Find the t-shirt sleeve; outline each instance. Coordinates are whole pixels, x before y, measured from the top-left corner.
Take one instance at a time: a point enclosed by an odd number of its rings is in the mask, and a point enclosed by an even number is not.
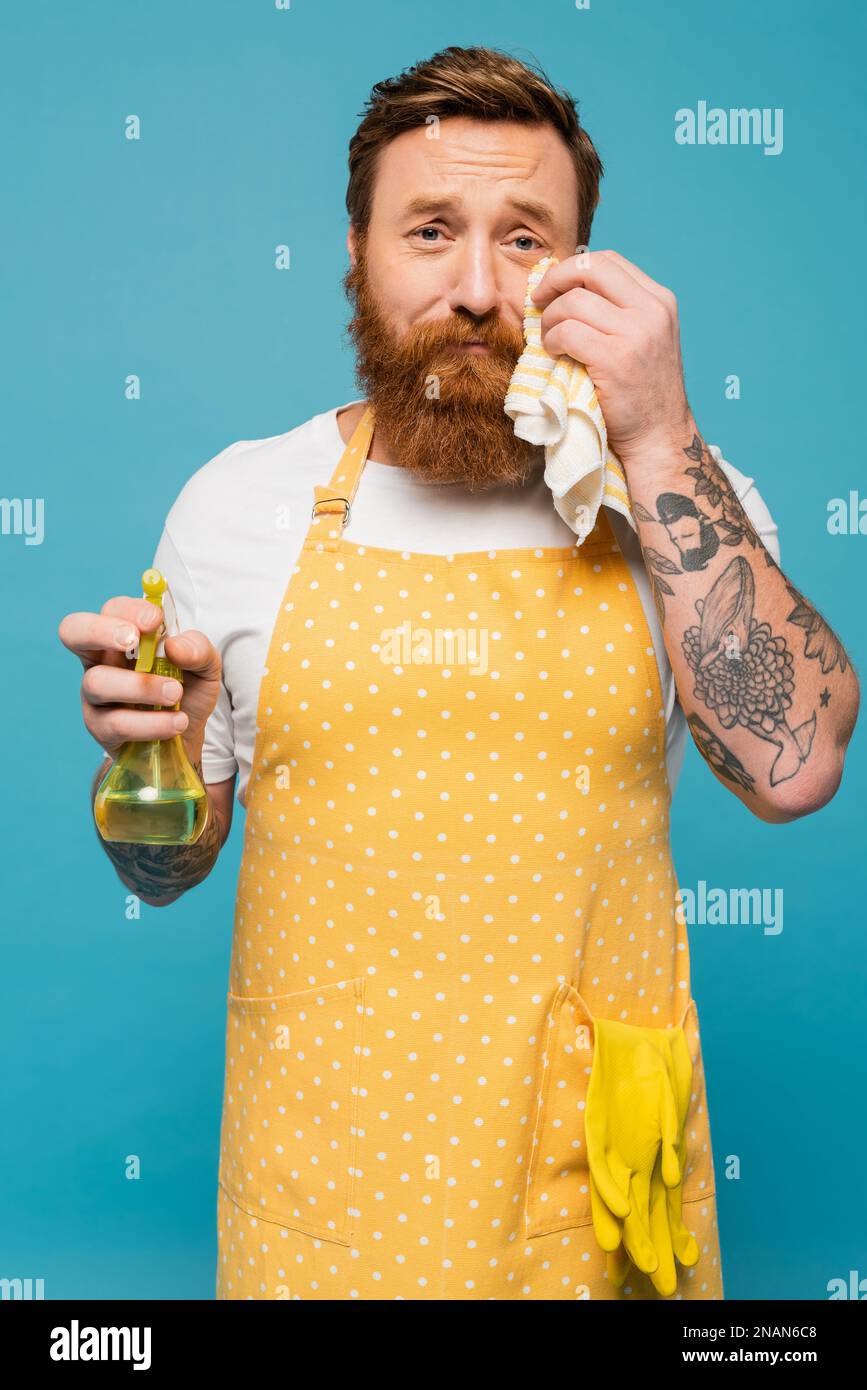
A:
[[[224,781],[238,772],[234,752],[234,731],[230,695],[222,681],[217,703],[206,725],[202,756],[202,769],[206,784]],[[157,547],[152,565],[165,576],[175,605],[180,630],[199,628],[197,595],[191,577],[166,524]]]

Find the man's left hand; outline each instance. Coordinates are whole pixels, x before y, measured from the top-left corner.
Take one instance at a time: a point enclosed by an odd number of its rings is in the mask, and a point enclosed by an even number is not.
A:
[[[595,386],[608,431],[609,446],[627,470],[684,446],[698,431],[685,394],[677,302],[674,292],[659,284],[614,250],[580,252],[548,268],[533,294],[533,301],[544,310],[541,321],[542,343],[551,358],[567,355],[585,366]]]

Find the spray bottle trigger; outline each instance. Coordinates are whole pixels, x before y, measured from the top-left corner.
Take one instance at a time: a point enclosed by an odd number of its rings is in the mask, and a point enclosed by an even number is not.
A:
[[[157,647],[166,630],[164,617],[159,627],[153,632],[140,634],[138,655],[135,666],[136,672],[151,672],[157,652]],[[149,567],[142,575],[143,598],[162,609],[167,588],[167,582],[163,575],[155,569]]]

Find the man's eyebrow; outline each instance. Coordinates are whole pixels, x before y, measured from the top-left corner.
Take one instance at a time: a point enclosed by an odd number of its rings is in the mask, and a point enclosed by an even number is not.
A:
[[[403,216],[430,216],[450,212],[460,212],[464,206],[462,198],[417,196],[403,206]],[[523,214],[531,220],[551,228],[557,224],[553,210],[545,203],[532,199],[510,199],[506,203],[510,209]]]

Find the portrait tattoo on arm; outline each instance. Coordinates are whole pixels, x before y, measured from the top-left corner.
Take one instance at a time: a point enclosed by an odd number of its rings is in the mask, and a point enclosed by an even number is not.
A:
[[[696,434],[691,445],[682,450],[696,465],[685,470],[686,474],[695,479],[695,497],[706,497],[708,506],[721,511],[718,517],[710,516],[685,494],[672,492],[661,493],[656,500],[656,517],[640,504],[634,509],[640,520],[664,525],[670,540],[678,551],[683,570],[673,572],[692,572],[706,569],[708,563],[717,553],[721,545],[734,546],[747,543],[754,549],[763,549],[766,565],[777,565],[769,552],[765,549],[743,506],[733,493],[729,481],[710,451]]]

